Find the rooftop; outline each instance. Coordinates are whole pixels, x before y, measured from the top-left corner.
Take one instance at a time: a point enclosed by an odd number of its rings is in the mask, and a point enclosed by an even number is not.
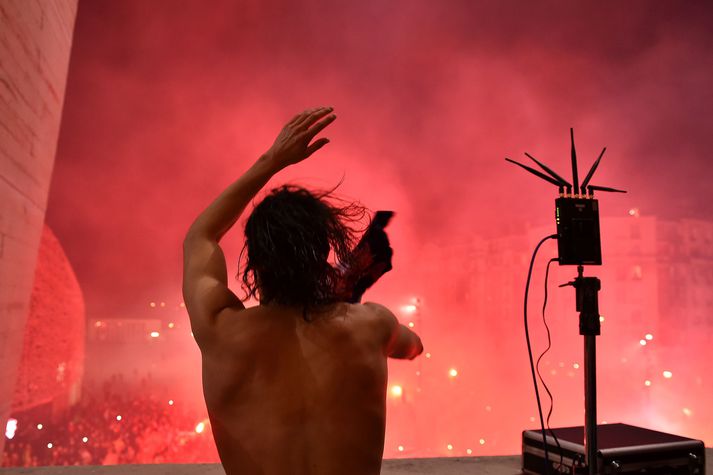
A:
[[[467,475],[471,474],[486,475],[513,475],[521,473],[521,460],[519,456],[512,456],[449,458],[413,459],[384,460],[382,475],[432,474],[437,475]],[[159,465],[128,465],[106,466],[68,467],[14,468],[0,469],[0,475],[18,474],[37,475],[116,475],[128,473],[139,475],[220,475],[224,473],[220,465],[216,464],[190,464],[180,465],[163,464]],[[706,472],[713,475],[713,449],[706,448]]]

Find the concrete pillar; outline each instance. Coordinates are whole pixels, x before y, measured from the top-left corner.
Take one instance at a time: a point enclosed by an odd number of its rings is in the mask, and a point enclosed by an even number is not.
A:
[[[22,350],[24,328],[29,306],[39,242],[43,227],[47,200],[58,136],[68,68],[71,43],[78,0],[0,0],[0,430],[0,459],[4,448],[4,432],[12,401],[18,365]]]

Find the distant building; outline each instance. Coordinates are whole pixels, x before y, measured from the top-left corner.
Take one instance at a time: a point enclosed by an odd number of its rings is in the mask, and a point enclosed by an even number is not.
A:
[[[44,404],[51,404],[54,411],[60,411],[79,400],[84,369],[85,355],[85,308],[82,292],[73,270],[59,242],[46,225],[42,232],[29,308],[29,313],[25,327],[20,361],[12,404],[12,412],[16,413],[28,410]]]
[[[710,341],[713,324],[713,222],[694,220],[670,220],[639,216],[638,210],[632,210],[632,215],[625,217],[601,217],[603,266],[585,266],[585,275],[597,276],[601,279],[600,311],[607,322],[618,322],[633,332],[645,328],[647,333],[656,334],[657,340],[668,347],[685,343]],[[554,223],[550,226],[531,227],[522,230],[522,234],[486,239],[477,236],[425,246],[423,255],[422,278],[430,300],[436,299],[464,307],[458,318],[482,315],[508,322],[521,315],[526,276],[532,252],[540,239],[556,231]],[[552,315],[562,312],[576,316],[573,288],[558,289],[557,285],[570,281],[576,276],[576,266],[559,266],[556,262],[551,265],[549,305]],[[555,241],[543,245],[534,269],[531,287],[531,302],[541,302],[543,292],[542,283],[545,262],[557,254]],[[536,316],[537,306],[530,309]]]

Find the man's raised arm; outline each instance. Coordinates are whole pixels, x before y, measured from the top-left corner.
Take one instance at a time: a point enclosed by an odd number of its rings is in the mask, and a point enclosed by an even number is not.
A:
[[[240,299],[227,288],[227,269],[224,255],[218,243],[225,234],[237,221],[249,202],[276,173],[288,166],[302,161],[327,143],[329,139],[321,138],[310,144],[313,138],[336,118],[331,108],[323,107],[305,111],[295,116],[281,131],[271,148],[263,155],[236,181],[220,194],[197,218],[190,227],[184,240],[183,296],[191,321],[193,332],[197,340],[203,340],[209,336],[212,325],[221,312],[229,308],[244,308]]]

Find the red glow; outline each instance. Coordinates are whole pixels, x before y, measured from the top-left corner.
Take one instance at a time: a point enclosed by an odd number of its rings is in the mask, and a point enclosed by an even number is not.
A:
[[[76,271],[93,325],[119,318],[154,320],[137,334],[147,348],[113,351],[121,343],[97,343],[87,361],[87,380],[109,377],[125,367],[151,373],[166,389],[156,403],[171,415],[186,406],[204,412],[200,389],[200,360],[181,298],[181,240],[195,215],[267,147],[284,120],[304,107],[330,102],[339,112],[328,146],[305,163],[288,169],[269,186],[291,181],[326,188],[345,178],[339,192],[374,209],[394,209],[397,213],[388,231],[395,250],[394,267],[365,297],[385,304],[422,336],[427,352],[415,361],[391,361],[385,457],[519,454],[521,430],[538,426],[522,329],[522,300],[527,262],[536,240],[553,232],[552,202],[557,191],[507,166],[501,158],[529,152],[564,173],[568,165],[568,127],[575,127],[582,169],[589,166],[602,146],[609,147],[595,182],[628,189],[629,195],[600,195],[604,266],[585,270],[602,279],[599,351],[599,412],[606,420],[628,422],[713,442],[713,395],[711,325],[706,303],[712,298],[713,190],[703,175],[713,143],[707,113],[713,106],[709,52],[713,46],[710,7],[692,1],[650,8],[644,1],[621,8],[576,2],[553,9],[530,3],[394,1],[336,2],[247,2],[245,9],[228,0],[168,9],[163,1],[84,2],[79,10],[61,133],[47,215]],[[574,269],[552,266],[547,317],[552,330],[553,350],[542,360],[542,372],[555,397],[552,426],[582,424],[582,355],[573,290],[555,287],[573,278]],[[547,245],[535,267],[530,313],[535,351],[539,354],[547,342],[540,315],[545,260],[556,255],[555,245]],[[223,240],[231,288],[240,295],[236,264],[242,244],[241,221]],[[192,424],[208,416],[202,413],[181,422],[180,429],[197,439],[213,437]],[[121,407],[112,407],[105,422],[122,430],[135,414],[119,425],[112,418]],[[47,366],[56,378],[59,361]],[[181,403],[165,408],[169,396]]]

